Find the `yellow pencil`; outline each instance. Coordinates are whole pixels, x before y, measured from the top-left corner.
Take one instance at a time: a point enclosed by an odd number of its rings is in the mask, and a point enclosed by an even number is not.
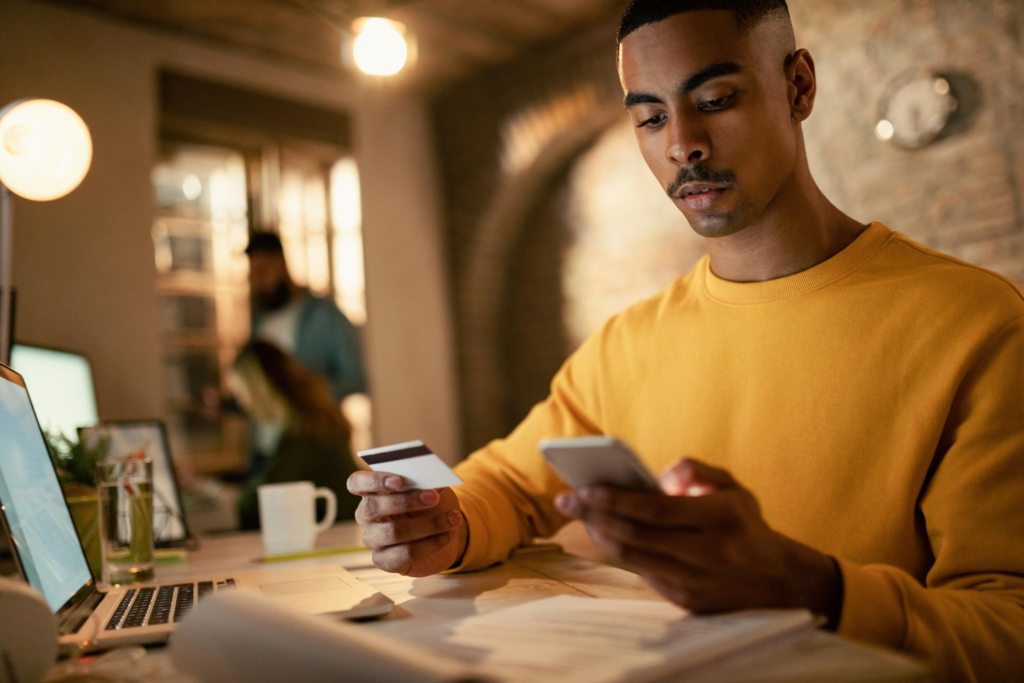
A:
[[[318,549],[310,551],[294,553],[265,556],[254,560],[259,563],[269,563],[312,558],[337,554],[352,553],[368,551],[367,547],[361,546],[349,546],[345,547],[341,547]]]

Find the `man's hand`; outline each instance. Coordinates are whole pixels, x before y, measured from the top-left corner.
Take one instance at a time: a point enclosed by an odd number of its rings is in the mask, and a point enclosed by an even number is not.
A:
[[[830,625],[837,623],[841,606],[841,578],[834,560],[770,529],[764,520],[756,499],[727,472],[693,460],[682,460],[659,477],[664,493],[629,491],[606,486],[596,486],[559,494],[554,502],[563,513],[583,520],[592,538],[604,551],[644,577],[663,596],[682,607],[699,613],[752,608],[805,608],[829,618]]]
[[[363,497],[354,517],[363,529],[362,541],[373,553],[373,562],[378,568],[390,572],[417,577],[435,574],[453,566],[464,554],[468,537],[464,520],[457,498],[451,488],[436,490],[402,490],[405,484],[402,477],[391,474],[361,471],[352,474],[348,480],[348,491]]]

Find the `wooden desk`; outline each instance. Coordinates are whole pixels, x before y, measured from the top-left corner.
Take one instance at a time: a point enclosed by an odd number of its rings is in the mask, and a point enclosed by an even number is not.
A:
[[[482,572],[411,579],[383,572],[373,567],[369,553],[340,554],[279,564],[284,569],[318,564],[342,565],[363,581],[379,589],[397,604],[393,614],[361,626],[428,648],[463,618],[543,598],[564,594],[592,596],[598,598],[661,599],[639,576],[581,556],[598,557],[581,527],[571,525],[554,540],[580,554],[571,555],[550,544],[518,551],[509,562]],[[810,631],[764,646],[688,675],[686,681],[726,683],[745,681],[932,681],[925,667],[901,655],[852,643],[829,633]],[[256,567],[253,561],[263,553],[260,537],[255,533],[205,539],[200,549],[192,553],[188,564],[157,569],[160,581],[195,578]],[[175,672],[164,648],[153,648],[144,659],[144,679],[187,683],[191,680]],[[318,538],[318,547],[358,545],[360,533],[355,524],[339,524]]]

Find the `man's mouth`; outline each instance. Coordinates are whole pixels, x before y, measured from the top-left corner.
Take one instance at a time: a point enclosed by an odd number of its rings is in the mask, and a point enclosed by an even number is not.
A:
[[[683,200],[687,207],[694,210],[703,210],[712,207],[728,189],[727,187],[704,183],[687,183],[677,192],[677,197]]]

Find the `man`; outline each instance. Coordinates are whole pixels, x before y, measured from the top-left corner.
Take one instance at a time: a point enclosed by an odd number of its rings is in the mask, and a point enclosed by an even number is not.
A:
[[[336,401],[340,403],[346,396],[367,390],[357,330],[331,299],[314,297],[308,290],[295,284],[288,271],[281,242],[276,233],[254,233],[246,250],[249,260],[249,279],[254,308],[251,338],[269,342],[293,355],[307,368],[326,380]]]
[[[811,55],[797,49],[784,0],[633,0],[620,25],[618,63],[625,101],[645,161],[692,227],[707,240],[708,256],[664,292],[614,317],[573,355],[554,379],[550,394],[507,439],[490,444],[458,467],[466,486],[451,490],[399,493],[401,478],[365,473],[350,477],[349,489],[364,496],[357,517],[379,568],[410,575],[486,567],[535,536],[549,536],[570,518],[583,519],[593,540],[675,603],[699,612],[765,607],[803,607],[827,617],[830,627],[847,636],[904,650],[928,660],[945,680],[1000,680],[1018,676],[1024,665],[1024,312],[1022,292],[1001,277],[928,250],[877,222],[865,226],[844,215],[823,196],[809,173],[801,127],[816,101],[816,73]],[[611,433],[631,445],[652,471],[661,471],[662,495],[598,487],[570,492],[536,452],[542,437]]]

